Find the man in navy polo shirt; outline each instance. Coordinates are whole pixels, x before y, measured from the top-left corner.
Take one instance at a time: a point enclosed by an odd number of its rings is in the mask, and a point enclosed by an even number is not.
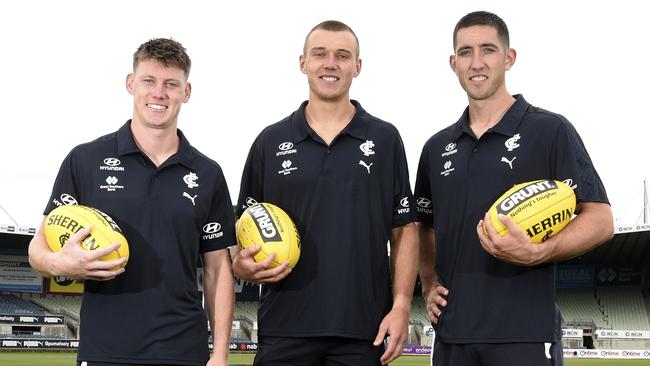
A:
[[[369,115],[359,103],[349,98],[350,85],[361,69],[358,40],[350,27],[338,21],[326,21],[316,26],[306,37],[300,68],[307,77],[310,89],[309,99],[287,118],[264,129],[252,145],[243,173],[238,208],[240,214],[250,203],[263,201],[273,203],[284,209],[295,221],[302,238],[301,258],[291,273],[286,263],[273,269],[267,269],[272,257],[256,264],[252,258],[259,246],[236,252],[232,269],[243,279],[263,284],[258,315],[260,342],[254,365],[341,365],[358,366],[386,364],[400,355],[407,337],[408,320],[417,264],[415,217],[411,208],[412,198],[403,144],[395,126]],[[391,339],[384,351],[384,340],[388,335]],[[390,240],[390,259],[386,250]]]
[[[530,105],[521,95],[511,96],[505,87],[505,73],[515,63],[516,53],[509,45],[508,30],[502,19],[488,12],[473,12],[461,18],[454,31],[454,54],[450,58],[450,63],[468,97],[469,106],[457,122],[434,135],[424,146],[419,165],[415,190],[420,234],[420,274],[428,311],[436,331],[432,364],[456,366],[473,365],[507,366],[524,365],[561,365],[563,361],[559,312],[555,304],[555,262],[584,253],[613,236],[613,221],[605,189],[575,129],[564,117]],[[513,185],[537,179],[551,179],[564,181],[574,188],[578,201],[575,219],[561,232],[539,245],[532,244],[527,235],[504,216],[501,220],[508,226],[508,232],[503,238],[497,234],[486,213],[493,202]]]
[[[228,188],[219,165],[192,147],[176,125],[180,107],[190,99],[191,87],[188,78],[191,62],[183,46],[172,39],[154,39],[140,46],[133,57],[133,72],[127,76],[126,87],[134,99],[133,116],[118,131],[74,148],[65,159],[58,174],[45,214],[61,204],[79,204],[94,207],[110,214],[118,223],[129,243],[130,255],[126,269],[111,269],[125,263],[126,259],[103,262],[99,258],[115,249],[119,244],[90,252],[82,249],[79,242],[90,232],[88,227],[72,236],[59,253],[51,252],[43,236],[43,224],[29,246],[30,264],[45,276],[62,276],[86,280],[80,318],[80,346],[77,361],[84,366],[129,365],[226,365],[234,300],[233,282],[227,246],[234,244],[234,220]],[[208,318],[202,306],[202,300],[197,284],[197,264],[200,257],[203,264],[203,291]],[[213,332],[213,357],[209,358],[207,319]]]

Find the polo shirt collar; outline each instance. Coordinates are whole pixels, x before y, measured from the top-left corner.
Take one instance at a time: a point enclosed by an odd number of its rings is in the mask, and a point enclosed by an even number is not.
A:
[[[347,134],[351,136],[366,141],[369,124],[368,115],[359,102],[355,100],[351,100],[351,102],[356,108],[355,114],[350,122],[341,132],[341,134]],[[308,101],[304,101],[300,106],[299,109],[292,114],[290,124],[292,130],[293,142],[298,143],[306,139],[311,134],[315,134],[315,133],[306,120],[305,111]]]
[[[492,132],[511,137],[515,135],[524,116],[530,105],[521,94],[518,94],[513,96],[516,100],[506,113],[496,125],[490,129]],[[466,107],[461,117],[454,125],[452,129],[452,137],[454,141],[457,141],[463,133],[473,137],[475,136],[469,125],[469,107]]]
[[[189,142],[185,137],[181,130],[177,128],[177,134],[179,138],[179,150],[160,166],[172,165],[170,164],[179,163],[193,170],[195,169],[194,163],[194,152]],[[128,120],[117,132],[117,150],[119,155],[124,155],[141,152],[135,141],[130,127],[132,120]]]

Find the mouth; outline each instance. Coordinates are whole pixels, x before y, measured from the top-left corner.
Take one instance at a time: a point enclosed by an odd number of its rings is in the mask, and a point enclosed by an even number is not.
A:
[[[340,80],[340,78],[336,76],[330,75],[321,75],[323,76],[319,76],[319,80],[320,79],[327,82],[335,82]]]
[[[479,74],[481,75],[475,75],[470,77],[469,79],[470,81],[479,82],[484,81],[488,79],[486,75],[485,75]]]
[[[149,108],[160,111],[165,110],[168,108],[167,106],[158,104],[151,103],[147,103],[146,106]]]

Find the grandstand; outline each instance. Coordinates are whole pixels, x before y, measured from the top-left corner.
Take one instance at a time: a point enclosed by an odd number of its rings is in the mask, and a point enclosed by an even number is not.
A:
[[[644,231],[620,232],[609,242],[591,252],[567,262],[558,264],[557,281],[557,300],[566,332],[563,345],[572,354],[577,350],[596,348],[600,352],[584,353],[592,355],[609,354],[606,350],[633,350],[626,354],[650,354],[650,266],[650,226]],[[29,268],[27,257],[27,245],[34,231],[15,229],[11,232],[0,226],[0,286],[0,345],[11,348],[23,339],[23,345],[46,344],[48,340],[64,339],[70,344],[62,348],[77,348],[79,317],[82,297],[71,280],[59,282],[44,279]],[[236,284],[237,300],[235,307],[230,349],[244,351],[255,351],[257,339],[257,313],[259,290],[257,286],[237,280]],[[433,330],[430,324],[424,301],[420,293],[420,284],[416,283],[409,325],[409,345],[431,345]],[[62,342],[55,341],[51,348],[61,349]],[[15,278],[23,281],[19,284],[9,281]],[[45,342],[26,341],[41,339]],[[647,350],[640,353],[634,350]]]

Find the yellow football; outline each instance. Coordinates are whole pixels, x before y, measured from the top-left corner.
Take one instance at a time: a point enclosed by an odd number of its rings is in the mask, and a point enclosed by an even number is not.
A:
[[[101,260],[113,260],[129,256],[129,250],[128,243],[120,228],[110,216],[97,209],[80,205],[64,205],[56,208],[50,212],[45,221],[44,233],[49,247],[54,251],[60,251],[72,235],[86,227],[91,226],[91,232],[81,243],[83,248],[87,250],[94,250],[117,243],[122,244],[118,249],[102,257]]]
[[[499,235],[504,236],[509,229],[497,218],[499,214],[509,216],[517,226],[527,233],[532,243],[541,243],[559,232],[566,226],[573,216],[576,208],[576,198],[573,189],[561,181],[551,180],[537,180],[516,185],[502,195],[492,206],[488,212],[492,224]]]
[[[236,230],[238,243],[241,247],[245,249],[257,244],[261,246],[261,250],[254,256],[255,262],[260,262],[267,258],[273,252],[276,254],[274,260],[270,263],[269,268],[274,268],[288,260],[290,268],[294,268],[297,263],[300,256],[301,249],[300,244],[300,237],[297,228],[289,216],[281,208],[269,203],[256,203],[245,210],[238,221]]]

